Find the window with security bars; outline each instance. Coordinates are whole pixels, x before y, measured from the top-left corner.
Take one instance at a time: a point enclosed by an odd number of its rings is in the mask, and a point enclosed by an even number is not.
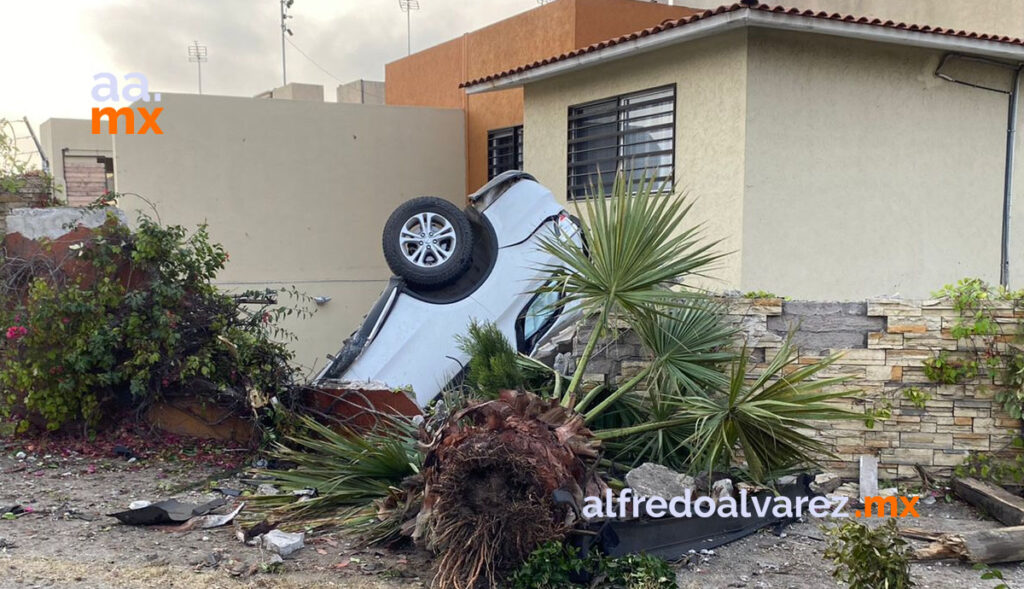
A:
[[[599,182],[605,195],[610,194],[616,172],[621,169],[627,176],[654,178],[657,184],[662,181],[672,182],[674,169],[675,85],[670,85],[569,107],[568,152],[568,198],[573,199],[584,198],[587,194],[596,193]]]
[[[510,170],[522,170],[523,164],[523,125],[488,131],[488,179],[492,179],[500,173]]]

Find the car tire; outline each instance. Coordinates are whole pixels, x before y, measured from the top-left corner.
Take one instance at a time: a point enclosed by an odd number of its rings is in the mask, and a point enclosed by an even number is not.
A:
[[[448,201],[434,197],[418,197],[404,203],[393,212],[385,224],[382,241],[384,255],[390,269],[412,286],[432,288],[444,286],[454,281],[466,271],[471,262],[473,247],[473,233],[471,225],[465,213]]]

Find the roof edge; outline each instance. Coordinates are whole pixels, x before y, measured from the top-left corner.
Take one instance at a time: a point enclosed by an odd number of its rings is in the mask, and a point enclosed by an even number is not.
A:
[[[595,50],[583,52],[564,58],[554,58],[491,78],[463,84],[467,94],[476,94],[516,87],[599,64],[656,50],[671,45],[700,39],[745,27],[757,27],[775,30],[823,34],[829,36],[870,41],[969,54],[1020,63],[1024,62],[1024,46],[999,40],[995,37],[970,33],[946,34],[940,29],[888,22],[844,19],[837,19],[832,15],[824,16],[765,10],[744,6],[740,8],[716,13],[683,25],[626,40],[605,42]]]

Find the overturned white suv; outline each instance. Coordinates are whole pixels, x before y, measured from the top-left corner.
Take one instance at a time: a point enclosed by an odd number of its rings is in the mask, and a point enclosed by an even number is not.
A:
[[[387,221],[383,234],[384,255],[394,275],[358,330],[346,340],[341,350],[315,379],[317,385],[343,389],[350,383],[378,383],[393,389],[412,388],[417,405],[424,407],[463,369],[469,358],[458,347],[457,336],[464,335],[471,321],[493,321],[520,353],[531,354],[550,336],[579,316],[572,308],[554,305],[560,295],[554,292],[533,293],[548,278],[539,268],[558,261],[538,246],[543,235],[582,242],[578,222],[557,202],[552,193],[528,174],[514,170],[498,176],[469,197],[471,204],[462,210],[447,201],[433,197],[417,197],[398,207]]]

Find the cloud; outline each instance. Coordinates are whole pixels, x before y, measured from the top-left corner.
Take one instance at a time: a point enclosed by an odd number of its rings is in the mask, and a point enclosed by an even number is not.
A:
[[[197,67],[187,61],[186,46],[195,38],[208,47],[210,62],[203,64],[203,83],[206,94],[251,95],[281,84],[281,65],[278,3],[272,0],[219,0],[213,3],[206,0],[133,0],[88,13],[86,24],[105,45],[114,62],[112,69],[119,72],[140,71],[149,77],[151,89],[172,92],[195,92]],[[359,78],[383,80],[385,63],[406,55],[406,19],[395,0],[339,3],[325,0],[296,0],[288,24],[295,34],[288,39],[339,80],[348,81]],[[425,48],[536,5],[533,0],[422,0],[421,10],[411,13],[413,51]],[[289,80],[324,84],[330,97],[337,82],[292,47],[287,47]]]

